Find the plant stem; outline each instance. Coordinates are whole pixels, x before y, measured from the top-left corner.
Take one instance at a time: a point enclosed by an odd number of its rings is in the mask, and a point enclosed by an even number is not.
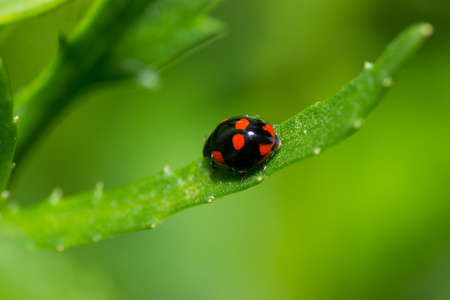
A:
[[[15,161],[19,164],[41,135],[55,120],[58,115],[75,99],[77,95],[88,87],[104,79],[101,72],[115,43],[122,38],[129,28],[139,17],[152,0],[97,0],[93,5],[88,13],[78,26],[70,39],[66,41],[63,37],[60,37],[60,48],[55,58],[44,72],[31,84],[18,95],[16,102],[15,113],[21,118],[18,127],[19,137],[15,157]]]

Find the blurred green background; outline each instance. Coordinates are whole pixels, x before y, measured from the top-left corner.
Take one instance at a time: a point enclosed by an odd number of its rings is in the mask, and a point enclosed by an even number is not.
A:
[[[317,157],[302,162],[278,172],[262,185],[206,205],[186,210],[167,219],[157,229],[121,236],[95,244],[75,247],[61,253],[49,251],[24,251],[4,242],[0,247],[0,299],[450,299],[450,134],[450,3],[444,0],[284,1],[228,0],[221,3],[211,14],[228,24],[229,34],[189,56],[162,73],[160,88],[151,92],[131,83],[115,84],[84,95],[61,118],[19,171],[11,197],[24,204],[46,197],[57,186],[67,195],[91,189],[101,180],[107,189],[159,172],[166,164],[175,170],[201,156],[204,139],[213,129],[218,120],[238,114],[259,114],[276,125],[314,102],[329,98],[360,71],[365,61],[373,61],[399,32],[414,22],[429,21],[436,27],[434,34],[358,133]],[[42,16],[3,28],[0,53],[10,70],[14,92],[18,92],[43,69],[56,50],[58,32],[70,32],[90,1],[80,0]]]

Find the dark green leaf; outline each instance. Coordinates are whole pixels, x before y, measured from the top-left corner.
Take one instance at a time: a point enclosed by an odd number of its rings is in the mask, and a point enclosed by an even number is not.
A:
[[[13,98],[12,96],[8,73],[0,57],[0,193],[2,193],[5,198],[8,192],[3,193],[4,189],[6,188],[11,172],[13,166],[12,161],[16,140],[16,125],[13,116]]]

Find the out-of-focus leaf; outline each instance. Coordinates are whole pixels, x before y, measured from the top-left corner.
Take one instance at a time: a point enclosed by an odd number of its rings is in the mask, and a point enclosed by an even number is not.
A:
[[[119,78],[135,76],[143,87],[151,88],[154,81],[154,67],[166,65],[176,57],[215,37],[223,31],[223,25],[203,15],[214,1],[210,0],[193,0],[189,1],[171,0],[136,0],[132,1],[122,0],[97,0],[71,36],[60,40],[60,51],[48,68],[33,82],[20,92],[16,100],[15,112],[24,121],[19,123],[19,136],[15,159],[18,163],[25,154],[55,118],[80,92],[97,83]]]
[[[223,23],[205,15],[210,7],[214,5],[217,1],[205,0],[189,1],[179,0],[161,0],[149,5],[146,12],[133,29],[117,46],[114,52],[113,60],[122,63],[122,67],[128,67],[127,60],[142,62],[142,65],[131,65],[136,67],[161,68],[174,60],[174,59],[224,32],[225,27]]]
[[[1,299],[10,299],[30,300],[43,299],[50,300],[63,299],[74,300],[79,299],[94,300],[123,299],[116,286],[113,281],[107,275],[94,265],[88,268],[77,263],[76,260],[69,255],[54,252],[42,251],[38,251],[31,249],[25,249],[22,245],[26,242],[21,238],[11,235],[7,228],[2,227],[0,235],[0,283]]]
[[[13,99],[11,91],[8,73],[0,57],[0,194],[5,189],[8,182],[13,165],[12,162],[16,140],[16,125],[13,116]]]
[[[72,0],[0,0],[0,26],[5,25],[28,18],[47,12],[51,10]]]

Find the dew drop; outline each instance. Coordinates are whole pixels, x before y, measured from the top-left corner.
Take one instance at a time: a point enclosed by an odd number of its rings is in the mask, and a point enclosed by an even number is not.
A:
[[[14,123],[17,123],[19,121],[19,117],[17,114],[13,119]]]
[[[321,152],[321,148],[319,147],[315,147],[317,148],[314,148],[313,152],[315,155],[319,155]]]
[[[49,201],[51,205],[55,205],[59,204],[60,200],[61,199],[63,194],[63,190],[60,188],[55,188],[52,192],[49,198]]]
[[[105,187],[104,186],[103,182],[100,181],[96,183],[95,188],[97,190],[101,190]]]
[[[383,86],[387,88],[387,87],[391,87],[393,83],[392,78],[388,77],[384,79],[383,78],[382,84]]]
[[[170,175],[171,173],[170,167],[167,165],[165,165],[163,169],[164,174],[166,175]]]
[[[429,35],[433,34],[434,30],[433,26],[431,24],[428,23],[424,24],[421,28],[421,33],[425,36],[431,36]]]
[[[7,190],[6,190],[2,192],[0,197],[3,199],[5,199],[9,198],[10,194],[11,193]]]
[[[95,198],[99,198],[103,196],[103,192],[104,186],[103,182],[100,181],[96,183],[95,187],[94,196]]]
[[[359,120],[355,120],[353,124],[353,127],[356,129],[360,129],[364,121],[363,119],[357,119]]]
[[[56,250],[60,252],[64,251],[65,248],[63,244],[59,244],[58,246],[57,244]]]
[[[101,234],[98,234],[94,235],[92,239],[94,241],[92,242],[97,242],[101,240]]]
[[[207,201],[210,203],[212,203],[214,200],[215,199],[214,196],[210,196]]]
[[[374,64],[371,62],[366,61],[364,64],[364,69],[369,70],[371,70],[373,68]]]
[[[137,74],[137,78],[139,83],[143,88],[151,90],[157,88],[160,84],[160,78],[157,73],[150,69],[146,69],[139,71]]]

